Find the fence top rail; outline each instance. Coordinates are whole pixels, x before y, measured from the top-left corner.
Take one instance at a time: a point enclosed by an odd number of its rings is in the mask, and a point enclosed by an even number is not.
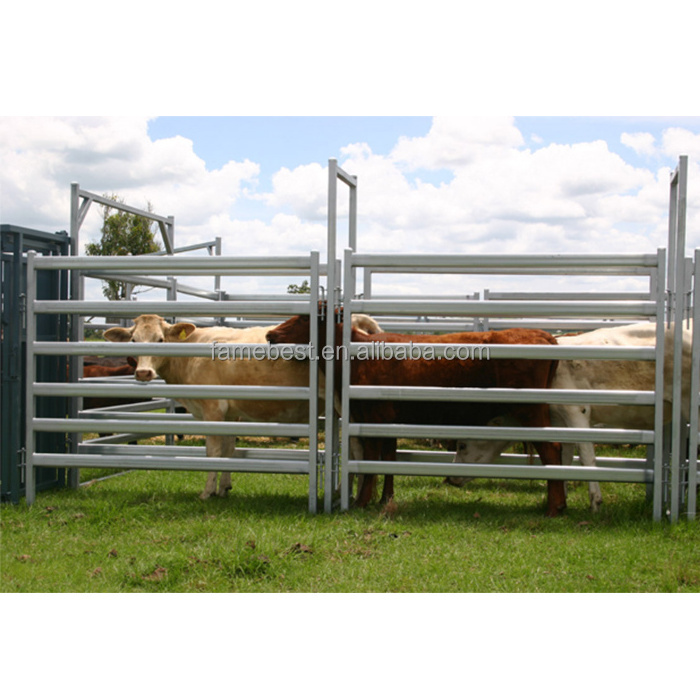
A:
[[[493,292],[489,290],[484,290],[484,300],[551,300],[554,298],[561,301],[571,300],[574,301],[578,300],[582,301],[587,300],[593,301],[597,300],[616,301],[623,300],[644,301],[652,298],[649,292],[594,292]]]
[[[89,301],[41,301],[33,302],[32,307],[35,313],[50,314],[70,314],[86,316],[103,316],[134,317],[144,314],[155,314],[167,317],[198,316],[217,317],[251,315],[268,316],[276,318],[310,313],[310,305],[308,301],[278,301],[274,302],[252,301]]]
[[[658,311],[656,302],[651,301],[645,302],[636,300],[622,301],[552,301],[530,300],[489,301],[471,300],[447,301],[413,301],[361,299],[356,299],[350,302],[351,311],[373,315],[390,314],[458,316],[519,317],[537,316],[546,317],[589,317],[610,318],[618,316],[636,317],[643,316],[656,316]]]
[[[659,254],[566,254],[505,256],[499,255],[395,254],[354,253],[346,250],[346,255],[350,255],[350,264],[354,267],[382,268],[385,272],[397,271],[397,268],[425,269],[432,268],[458,268],[475,272],[481,272],[482,268],[492,268],[517,270],[531,268],[549,269],[554,273],[559,273],[565,269],[573,270],[587,267],[612,268],[631,267],[654,268],[659,266]]]
[[[314,253],[306,256],[262,257],[196,256],[36,256],[34,264],[37,269],[65,269],[89,271],[96,274],[100,271],[125,271],[157,273],[169,275],[174,274],[198,274],[216,272],[223,274],[246,274],[255,275],[267,272],[286,274],[290,270],[307,272],[314,267]]]

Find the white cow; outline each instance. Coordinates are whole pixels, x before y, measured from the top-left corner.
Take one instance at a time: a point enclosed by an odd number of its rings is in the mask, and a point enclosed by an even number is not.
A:
[[[647,361],[599,360],[560,360],[552,385],[552,389],[653,391],[655,386],[655,363]],[[576,428],[596,427],[638,430],[654,430],[654,410],[651,406],[603,405],[592,404],[579,406],[551,405],[552,426]],[[639,323],[631,325],[600,329],[578,335],[557,337],[559,345],[656,346],[656,325],[652,323]],[[458,441],[455,462],[472,463],[493,463],[511,442],[479,440],[475,441]],[[665,332],[664,386],[664,422],[670,421],[672,400],[673,327]],[[683,327],[682,414],[686,421],[689,416],[689,393],[692,331]],[[595,466],[595,451],[592,443],[577,443],[582,466]],[[589,495],[592,510],[597,511],[603,500],[598,482],[589,482]],[[562,465],[573,464],[574,443],[563,443]],[[514,426],[504,418],[495,418],[491,425]],[[466,480],[452,477],[448,482],[460,486]]]
[[[219,360],[208,357],[168,357],[138,356],[135,378],[140,381],[152,381],[157,375],[170,384],[309,386],[309,363],[280,359],[255,359],[254,353],[251,358]],[[154,342],[222,344],[267,344],[266,333],[276,326],[236,329],[224,327],[198,328],[192,323],[182,322],[171,325],[158,315],[141,315],[134,320],[134,325],[129,328],[112,328],[104,332],[105,339],[114,342]],[[211,421],[234,421],[238,420],[292,423],[308,421],[308,401],[189,399],[179,399],[180,403],[198,420]],[[208,435],[206,439],[206,454],[210,457],[234,457],[236,437]],[[217,489],[217,472],[210,472],[201,498],[206,499],[213,495],[224,496],[231,488],[231,472],[223,472]],[[359,314],[353,316],[353,324],[374,333],[379,327],[372,318]],[[323,397],[324,388],[322,374],[319,380],[319,395]]]

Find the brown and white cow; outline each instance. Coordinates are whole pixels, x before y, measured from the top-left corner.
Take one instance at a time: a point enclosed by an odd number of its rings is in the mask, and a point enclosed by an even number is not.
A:
[[[135,376],[138,381],[150,381],[158,375],[169,384],[309,386],[309,363],[282,359],[255,359],[254,355],[249,358],[238,358],[222,361],[207,357],[170,357],[138,356]],[[236,329],[223,327],[197,328],[194,324],[185,322],[170,324],[158,315],[141,315],[134,320],[134,325],[129,328],[113,328],[105,331],[104,337],[111,342],[145,342],[247,344],[265,344],[267,332],[276,326]],[[251,421],[293,423],[308,421],[308,401],[220,399],[179,399],[198,421]],[[236,437],[208,435],[206,439],[206,453],[208,457],[234,457]],[[213,494],[224,496],[231,487],[231,476],[229,472],[222,473],[217,490],[217,472],[210,472],[201,498],[206,499]],[[372,329],[379,328],[371,317],[359,316],[353,319],[360,325]],[[319,393],[323,397],[323,386],[319,386]]]
[[[354,359],[351,363],[351,384],[454,387],[546,388],[551,384],[556,364],[555,360],[499,359],[482,360],[470,359],[404,359],[394,356],[386,359]],[[512,414],[524,425],[535,427],[548,427],[551,422],[547,405],[524,405],[468,402],[355,400],[350,404],[351,420],[363,423],[394,423],[478,426],[501,414]],[[406,343],[462,343],[476,346],[488,344],[556,344],[556,340],[547,332],[531,329],[514,329],[481,333],[469,332],[440,335],[404,335],[393,333],[379,333],[371,336],[353,327],[351,335],[351,342]],[[295,316],[266,334],[271,343],[308,343],[310,323],[309,316]],[[390,461],[396,460],[397,438],[361,438],[364,459]],[[563,481],[549,480],[547,515],[556,516],[567,506]],[[561,446],[557,443],[537,442],[535,446],[544,464],[561,464]],[[377,476],[373,475],[363,479],[355,504],[364,507],[371,498]],[[382,502],[393,499],[393,476],[385,475]],[[342,344],[342,324],[336,324],[336,347]],[[325,324],[321,324],[321,337],[325,337]],[[341,373],[337,371],[335,376],[339,382]]]
[[[614,390],[653,391],[655,387],[655,363],[650,361],[600,360],[577,359],[573,360],[560,360],[552,384],[553,389],[584,390]],[[639,430],[654,430],[654,410],[653,406],[593,405],[551,405],[551,421],[554,426],[576,428],[594,427]],[[652,323],[639,323],[623,326],[599,329],[577,335],[561,336],[557,338],[559,345],[582,346],[656,346],[656,325]],[[493,463],[511,443],[504,441],[479,440],[475,441],[458,441],[455,462]],[[665,332],[664,351],[664,422],[669,421],[671,416],[674,331],[672,327]],[[689,416],[689,393],[692,331],[683,328],[682,374],[682,415],[686,421]],[[582,442],[577,444],[581,465],[596,466],[594,444]],[[589,482],[589,494],[591,509],[596,512],[602,503],[602,495],[598,482]],[[568,466],[573,463],[574,443],[563,443],[562,462]],[[493,425],[514,425],[512,419],[498,417],[493,420]],[[463,484],[467,479],[451,477],[447,482],[457,485]]]

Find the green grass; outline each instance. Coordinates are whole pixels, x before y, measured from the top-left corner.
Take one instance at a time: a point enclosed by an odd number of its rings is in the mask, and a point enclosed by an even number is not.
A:
[[[479,479],[460,490],[443,484],[440,477],[397,477],[397,508],[389,515],[376,505],[365,510],[312,516],[307,511],[307,480],[302,476],[233,474],[233,489],[227,498],[198,499],[205,474],[136,471],[73,490],[67,489],[40,493],[34,506],[3,504],[0,510],[0,592],[544,592],[700,592],[700,525],[696,522],[654,523],[643,485],[603,484],[605,502],[601,514],[590,514],[585,483],[570,489],[567,515],[557,519],[544,518],[545,483]],[[102,475],[102,471],[84,471],[83,480]]]

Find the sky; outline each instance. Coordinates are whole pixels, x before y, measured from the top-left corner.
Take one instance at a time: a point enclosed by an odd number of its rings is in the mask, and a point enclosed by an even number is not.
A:
[[[224,256],[300,255],[315,249],[326,255],[328,159],[334,158],[345,171],[358,177],[358,252],[482,254],[575,253],[651,253],[667,245],[670,176],[682,154],[689,157],[687,252],[700,245],[700,117],[198,117],[44,117],[0,117],[0,182],[2,222],[48,231],[69,229],[70,182],[96,194],[116,194],[128,204],[175,217],[175,246],[187,246],[221,237]],[[461,279],[450,276],[440,281],[441,292],[458,294],[522,284],[511,279]],[[418,294],[435,286],[434,280],[403,276],[377,279],[376,293],[395,290]],[[80,244],[100,239],[100,207],[93,206],[80,233]],[[347,187],[339,186],[339,252],[347,246]],[[284,291],[289,280],[245,280],[246,291]],[[590,288],[594,280],[578,278],[564,281],[571,289]],[[639,280],[611,280],[616,289]]]

